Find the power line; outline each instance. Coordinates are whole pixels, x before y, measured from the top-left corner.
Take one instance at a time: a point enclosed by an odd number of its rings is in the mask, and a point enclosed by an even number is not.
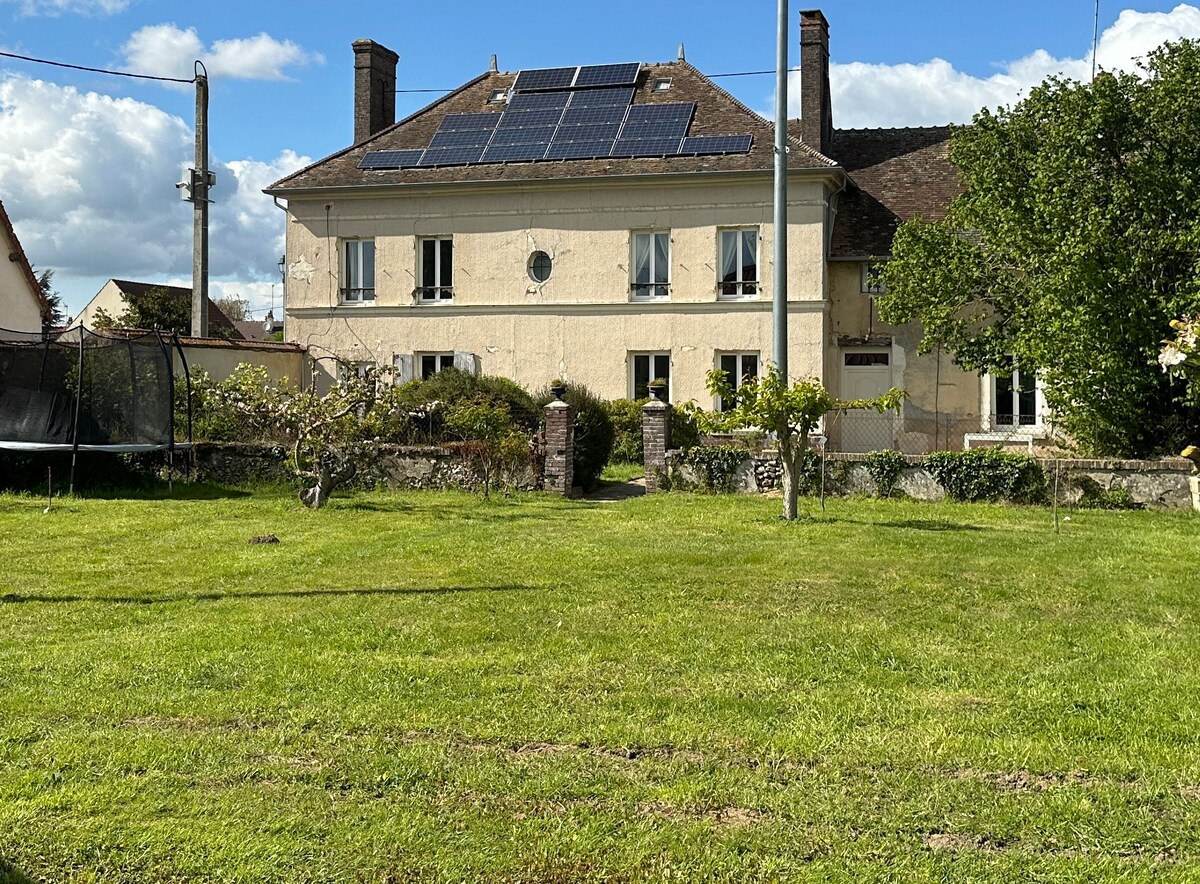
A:
[[[187,79],[148,75],[102,69],[71,64],[6,52],[0,52],[0,56],[24,61],[75,70],[138,79],[190,84],[195,82],[195,78]]]
[[[703,75],[709,79],[764,75],[773,75],[777,72],[773,69],[771,70],[749,71],[714,74],[709,74]],[[431,89],[423,88],[421,89],[401,89],[393,90],[398,94],[423,93],[448,93],[454,91],[453,89]],[[788,68],[789,73],[801,72],[801,68],[798,67]]]

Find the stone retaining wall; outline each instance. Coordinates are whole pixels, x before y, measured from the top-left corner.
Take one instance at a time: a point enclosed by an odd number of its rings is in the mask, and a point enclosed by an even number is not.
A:
[[[378,487],[413,489],[436,489],[457,488],[476,491],[482,484],[481,476],[453,447],[377,445],[365,449],[357,459],[358,473],[352,485],[359,487]],[[282,446],[242,443],[197,443],[193,450],[193,478],[229,485],[251,484],[261,482],[291,483],[295,481],[290,462],[291,452]],[[496,485],[524,490],[535,490],[541,488],[540,471],[534,462],[524,468],[502,476]]]
[[[1128,492],[1130,501],[1148,508],[1182,510],[1193,508],[1190,462],[1180,457],[1154,461],[1061,459],[1041,459],[1037,461],[1046,476],[1048,491],[1054,492],[1057,472],[1059,502],[1066,505],[1078,504],[1087,491],[1104,492],[1120,487]],[[826,458],[825,487],[827,495],[877,494],[876,486],[866,467],[863,454],[829,453]],[[770,492],[779,487],[782,468],[776,452],[765,450],[759,453],[749,451],[735,482],[737,490],[749,493]],[[905,456],[906,463],[896,484],[896,493],[923,501],[937,501],[945,498],[944,490],[922,464],[922,456]],[[688,482],[696,482],[696,477],[681,461],[682,452],[674,450],[667,454],[668,473]]]

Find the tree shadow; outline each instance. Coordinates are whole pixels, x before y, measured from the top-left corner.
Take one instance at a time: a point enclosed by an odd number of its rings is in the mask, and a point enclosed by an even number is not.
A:
[[[121,488],[117,487],[86,489],[76,493],[76,497],[82,499],[113,500],[131,500],[196,501],[241,499],[253,496],[254,491],[243,488],[235,488],[207,482],[189,483],[179,481],[169,488],[167,484],[139,487]]]
[[[986,530],[979,525],[955,523],[930,519],[910,519],[906,520],[885,522],[873,522],[867,523],[883,527],[899,528],[937,532],[963,531],[976,532]]]
[[[72,603],[102,603],[139,605],[143,606],[191,601],[195,602],[276,598],[305,598],[327,596],[371,596],[446,595],[458,593],[523,591],[533,589],[525,585],[497,585],[493,586],[460,586],[400,588],[396,587],[265,591],[185,594],[168,596],[58,596],[35,594],[8,593],[0,596],[0,604],[47,603],[51,604]]]
[[[0,856],[0,884],[34,884],[33,880],[26,875],[20,870],[7,861],[3,856]]]

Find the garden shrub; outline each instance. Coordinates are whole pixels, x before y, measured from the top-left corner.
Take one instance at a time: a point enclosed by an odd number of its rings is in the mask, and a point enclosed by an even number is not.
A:
[[[438,409],[429,407],[433,402],[449,407],[462,402],[486,401],[493,405],[505,407],[515,425],[528,434],[535,432],[541,421],[540,408],[531,395],[518,384],[506,378],[484,375],[476,375],[453,368],[447,368],[424,380],[414,380],[397,387],[391,397],[400,410],[427,416],[426,430],[430,441],[442,441],[448,437]]]
[[[1080,476],[1072,481],[1082,494],[1075,506],[1080,509],[1124,510],[1144,509],[1143,505],[1134,501],[1131,492],[1125,486],[1115,485],[1105,489],[1095,480],[1087,476]]]
[[[605,402],[605,406],[614,430],[614,441],[610,457],[610,462],[640,464],[644,462],[644,450],[642,428],[642,407],[648,400],[613,399]]]
[[[600,474],[610,458],[614,442],[614,429],[605,401],[580,384],[567,383],[563,399],[574,408],[574,455],[573,460],[574,482],[585,490],[592,490],[598,485]],[[555,398],[547,388],[536,393],[536,404],[543,407]]]
[[[681,458],[681,464],[691,468],[697,478],[699,485],[703,490],[715,492],[734,492],[739,469],[749,456],[744,448],[728,446],[697,446],[685,450]]]
[[[1003,451],[999,447],[949,452],[936,452],[927,456],[923,465],[953,500],[968,502],[1005,500],[1018,503],[1037,503],[1045,501],[1045,476],[1037,462],[1028,455]]]
[[[869,474],[875,483],[878,496],[882,498],[891,496],[900,477],[906,462],[904,456],[901,452],[890,449],[871,451],[864,457],[863,462]]]

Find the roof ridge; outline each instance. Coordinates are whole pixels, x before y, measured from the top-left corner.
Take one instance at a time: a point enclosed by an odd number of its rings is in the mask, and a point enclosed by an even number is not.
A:
[[[364,140],[321,158],[273,183],[262,191],[268,194],[275,188],[321,164],[344,155],[377,139],[419,117],[486,78],[498,73],[489,70],[464,83],[455,89],[442,95],[423,107],[373,134]]]

